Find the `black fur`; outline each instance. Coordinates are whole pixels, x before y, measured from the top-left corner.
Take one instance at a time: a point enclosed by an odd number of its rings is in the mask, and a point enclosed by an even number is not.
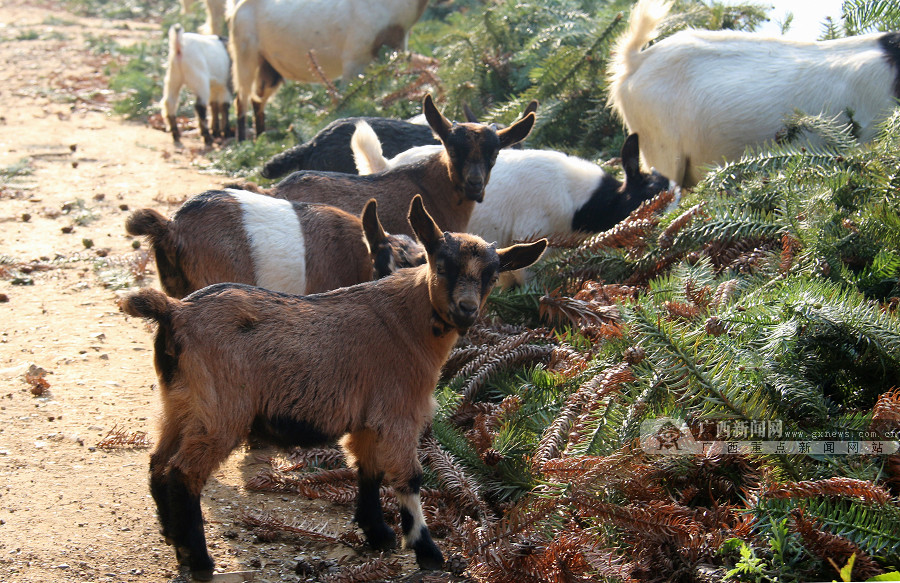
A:
[[[368,476],[361,472],[358,476],[359,494],[354,519],[363,531],[371,547],[377,550],[388,550],[396,547],[396,534],[385,522],[380,499],[380,487],[384,475]]]
[[[664,191],[669,189],[669,179],[656,172],[643,173],[640,169],[638,141],[637,134],[633,134],[628,137],[622,149],[621,156],[625,177],[624,183],[609,175],[604,175],[589,199],[575,214],[572,221],[572,230],[594,233],[608,230],[623,220],[643,202]]]
[[[900,32],[893,32],[882,35],[879,39],[879,43],[882,49],[885,53],[885,57],[888,62],[894,69],[894,75],[893,92],[895,97],[900,99]]]
[[[366,121],[373,129],[381,142],[383,154],[390,158],[412,147],[440,143],[427,125],[415,124],[401,120],[376,117],[352,117],[337,120],[328,125],[307,142],[289,149],[271,158],[263,167],[261,175],[266,178],[276,178],[297,170],[318,170],[357,174],[357,170],[350,145],[350,142],[358,121]]]
[[[333,441],[334,437],[321,431],[308,421],[287,416],[278,415],[270,417],[256,417],[250,432],[253,437],[262,438],[284,449],[298,446],[305,447],[319,446]]]
[[[187,561],[190,567],[192,578],[196,580],[206,581],[212,578],[214,564],[208,553],[203,528],[203,520],[200,502],[200,493],[194,494],[189,492],[184,475],[180,470],[174,468],[169,470],[167,478],[168,496],[168,502],[170,510],[169,525],[173,542],[178,552],[179,557]]]

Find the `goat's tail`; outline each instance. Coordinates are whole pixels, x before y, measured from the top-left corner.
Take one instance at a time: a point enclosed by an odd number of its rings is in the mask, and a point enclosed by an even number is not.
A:
[[[182,57],[183,47],[183,37],[184,31],[181,24],[173,24],[169,30],[169,57],[170,61]]]
[[[169,233],[169,220],[158,212],[152,209],[142,209],[134,212],[130,215],[126,221],[125,228],[128,233],[135,236],[148,236],[154,245],[161,241]]]
[[[311,146],[304,144],[300,144],[289,149],[271,158],[263,167],[260,173],[264,178],[271,179],[280,177],[294,171],[303,169]]]
[[[145,288],[124,297],[120,302],[121,311],[129,315],[154,320],[162,324],[169,323],[172,310],[176,307],[178,300],[171,299],[162,292],[149,288]]]
[[[658,35],[657,26],[666,17],[673,3],[672,0],[639,0],[633,7],[628,23],[628,28],[616,42],[609,60],[608,74],[610,87],[610,101],[615,106],[614,99],[619,85],[636,70],[639,64],[637,57],[644,46]]]
[[[164,290],[169,294],[175,297],[184,297],[192,291],[191,284],[183,270],[178,255],[176,237],[172,230],[174,223],[153,209],[140,209],[131,214],[126,221],[126,231],[130,234],[136,236],[147,236],[155,256],[158,274]]]
[[[361,120],[357,123],[350,143],[358,175],[365,175],[380,172],[387,168],[387,161],[384,157],[380,140],[375,132],[367,122]]]

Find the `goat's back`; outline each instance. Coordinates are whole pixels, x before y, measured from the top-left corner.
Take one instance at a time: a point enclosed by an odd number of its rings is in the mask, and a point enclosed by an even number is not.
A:
[[[431,306],[424,283],[425,267],[407,270],[377,281],[310,296],[296,296],[238,284],[218,284],[198,291],[181,301],[173,300],[169,327],[160,329],[178,349],[169,370],[159,373],[170,377],[173,382],[198,389],[208,384],[196,375],[215,375],[215,385],[223,391],[241,387],[280,413],[316,411],[318,427],[335,438],[355,428],[346,426],[347,422],[363,424],[365,410],[371,416],[382,410],[380,403],[419,408],[423,415],[430,410],[431,393],[442,365],[457,336],[453,333],[437,339],[431,332]]]
[[[308,170],[327,171],[356,174],[357,170],[350,147],[351,139],[359,121],[365,121],[375,132],[378,137],[385,155],[390,157],[415,146],[430,144],[440,144],[429,127],[400,120],[376,117],[352,117],[337,120],[329,124],[308,141],[287,150],[271,158],[263,167],[261,174],[267,178],[276,178],[296,170]]]

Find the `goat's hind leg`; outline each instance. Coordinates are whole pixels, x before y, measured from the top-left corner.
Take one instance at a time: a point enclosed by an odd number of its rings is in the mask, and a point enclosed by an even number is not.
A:
[[[212,579],[214,563],[208,552],[205,538],[200,498],[205,483],[216,467],[228,456],[234,444],[225,442],[213,436],[205,435],[201,438],[193,433],[193,439],[186,436],[183,440],[177,454],[173,457],[168,476],[168,501],[171,520],[172,539],[180,563],[189,565],[193,580],[206,581]]]
[[[167,544],[172,544],[173,528],[173,519],[171,507],[169,500],[169,484],[168,465],[171,458],[178,449],[180,438],[177,432],[168,432],[161,435],[159,444],[150,459],[150,490],[156,505],[161,528],[161,533]]]
[[[195,104],[195,110],[202,137],[206,146],[210,146],[213,141],[209,130],[207,118],[207,105],[201,102],[199,97]]]

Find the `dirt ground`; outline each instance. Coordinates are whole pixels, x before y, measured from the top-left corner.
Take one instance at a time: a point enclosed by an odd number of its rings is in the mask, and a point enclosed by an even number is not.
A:
[[[112,270],[144,265],[146,244],[136,251],[123,226],[129,211],[149,206],[170,215],[187,196],[221,185],[225,178],[202,172],[202,142],[195,131],[183,137],[185,148],[174,148],[170,135],[143,124],[126,122],[110,112],[111,97],[101,71],[109,58],[92,54],[84,42],[88,35],[113,37],[120,44],[160,38],[157,25],[83,18],[67,12],[50,2],[0,1],[0,172],[25,162],[30,173],[12,178],[0,175],[0,581],[156,581],[180,579],[174,553],[161,538],[148,485],[149,447],[96,447],[112,431],[154,441],[159,403],[152,361],[151,331],[143,322],[118,312],[117,293],[104,284]],[[374,558],[373,554],[296,539],[263,542],[238,522],[243,513],[266,510],[339,533],[350,528],[351,509],[298,497],[248,492],[243,483],[260,468],[259,451],[237,450],[209,481],[203,497],[207,539],[222,581],[296,581],[308,578],[297,563],[327,566],[312,575],[325,579],[343,554],[356,563]],[[409,552],[398,552],[406,577],[415,570]],[[40,374],[27,383],[26,376],[32,364],[47,372]],[[158,287],[151,261],[146,284]]]

